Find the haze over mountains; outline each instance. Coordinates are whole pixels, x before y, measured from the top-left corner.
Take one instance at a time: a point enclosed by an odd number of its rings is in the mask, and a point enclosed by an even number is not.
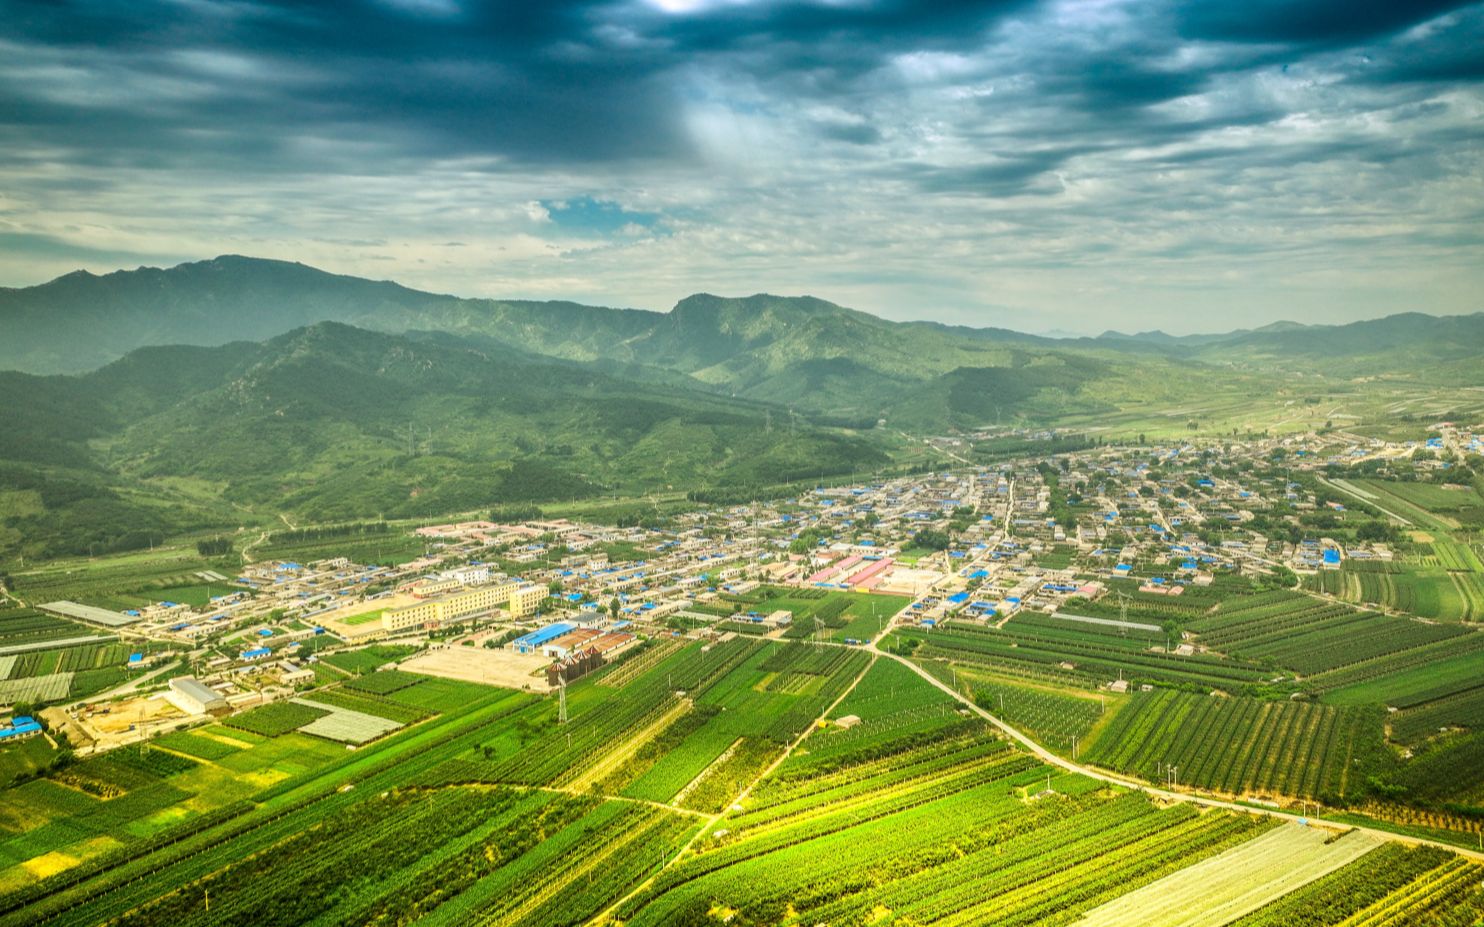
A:
[[[588,306],[569,302],[474,299],[418,291],[392,283],[327,273],[301,264],[236,256],[225,256],[166,269],[150,268],[96,275],[80,270],[35,287],[0,290],[0,319],[8,336],[0,346],[0,368],[37,373],[77,373],[97,368],[136,347],[166,344],[216,345],[238,340],[260,340],[324,320],[391,332],[431,330],[490,338],[531,351],[574,360],[632,363],[681,371],[703,382],[741,384],[744,391],[802,361],[845,357],[884,373],[919,370],[927,362],[937,373],[963,366],[1002,366],[1013,349],[1128,349],[1156,347],[1181,358],[1210,359],[1239,350],[1246,356],[1318,354],[1353,356],[1418,345],[1445,361],[1477,348],[1484,331],[1481,314],[1437,318],[1414,312],[1339,326],[1309,326],[1293,321],[1226,333],[1173,336],[1156,331],[1130,335],[1110,331],[1097,338],[1048,338],[1001,329],[979,329],[928,322],[892,322],[812,297],[753,296],[729,299],[700,293],[682,300],[669,313]],[[933,352],[903,360],[902,355],[919,346]]]
[[[1484,314],[1441,318],[1411,314],[1335,327],[1290,325],[1224,335],[1173,337],[1156,333],[1064,339],[922,322],[896,323],[812,297],[693,295],[666,313],[544,302],[464,299],[327,273],[293,263],[225,257],[164,270],[70,274],[42,286],[0,292],[0,420],[0,549],[26,543],[35,555],[143,543],[151,536],[199,525],[231,524],[263,505],[319,520],[463,511],[490,504],[666,490],[738,491],[889,465],[899,437],[997,425],[1049,425],[1137,407],[1175,407],[1214,388],[1268,394],[1289,377],[1380,375],[1455,385],[1484,384]]]

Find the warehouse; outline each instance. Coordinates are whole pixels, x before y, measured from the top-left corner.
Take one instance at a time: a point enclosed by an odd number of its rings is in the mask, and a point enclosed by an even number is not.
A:
[[[549,625],[515,639],[510,646],[515,652],[523,654],[539,653],[543,645],[560,637],[574,630],[577,626],[571,623],[562,622]]]
[[[228,709],[228,704],[221,695],[192,677],[179,677],[169,680],[165,698],[182,711],[189,715],[225,713]]]

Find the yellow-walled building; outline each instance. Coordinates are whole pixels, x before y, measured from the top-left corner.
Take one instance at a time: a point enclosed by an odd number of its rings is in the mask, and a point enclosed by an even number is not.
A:
[[[388,632],[396,632],[429,625],[437,626],[490,611],[502,605],[511,604],[514,612],[513,594],[518,594],[523,587],[512,581],[474,588],[430,599],[386,612],[382,616],[382,628]]]
[[[535,613],[549,593],[547,587],[539,585],[524,585],[514,590],[509,597],[509,610],[514,617],[524,617]]]

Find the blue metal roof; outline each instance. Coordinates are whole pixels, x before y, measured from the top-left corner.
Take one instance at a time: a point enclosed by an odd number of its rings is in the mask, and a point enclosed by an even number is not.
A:
[[[563,622],[549,625],[520,637],[513,642],[518,649],[525,647],[535,647],[561,636],[574,629],[575,625]]]

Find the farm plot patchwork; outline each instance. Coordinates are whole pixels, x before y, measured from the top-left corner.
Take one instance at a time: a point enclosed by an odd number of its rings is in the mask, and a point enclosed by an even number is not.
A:
[[[1480,608],[1484,601],[1484,577],[1476,573],[1451,573],[1440,568],[1407,564],[1392,572],[1357,568],[1348,561],[1340,571],[1326,571],[1305,579],[1307,587],[1353,602],[1382,606],[1425,618],[1447,621],[1477,621],[1484,613]]]
[[[96,559],[57,560],[37,570],[14,573],[17,591],[31,602],[71,601],[116,610],[139,607],[160,600],[159,591],[167,588],[200,584],[197,572],[213,568],[231,576],[234,568],[229,562],[208,560],[180,550],[170,551],[162,549],[149,554],[139,553]]]
[[[570,721],[514,743],[507,735],[487,742],[480,753],[446,765],[439,781],[479,781],[589,788],[700,810],[720,810],[853,682],[870,660],[866,654],[844,648],[735,639],[709,645],[694,643],[651,664],[619,688],[601,679],[574,687],[569,696]]]
[[[1244,814],[1203,814],[1184,806],[1160,810],[1142,796],[1099,790],[1089,779],[1051,776],[1054,793],[1041,794],[1049,773],[1034,761],[980,735],[954,754],[941,744],[927,744],[885,757],[862,758],[835,770],[822,784],[829,788],[830,802],[791,799],[787,790],[758,795],[758,802],[726,819],[697,845],[698,851],[663,872],[650,887],[619,908],[618,917],[630,925],[700,922],[707,911],[719,910],[744,923],[771,923],[788,911],[802,923],[857,923],[1030,924],[1084,910],[1190,862],[1220,851],[1258,832],[1265,825]]]
[[[248,925],[321,919],[330,923],[481,922],[573,923],[595,914],[602,900],[630,885],[654,863],[648,847],[673,845],[694,825],[688,820],[650,808],[591,799],[482,787],[455,787],[429,793],[392,791],[322,817],[318,827],[295,833],[267,852],[207,875],[193,887],[212,895],[210,912],[193,892],[158,896],[126,914],[118,923],[133,925]],[[581,854],[581,862],[558,865],[558,861]]]
[[[213,726],[190,732],[199,743],[243,739],[243,747],[218,760],[203,761],[156,784],[132,788],[121,796],[103,800],[45,779],[5,791],[0,808],[21,809],[20,795],[35,793],[21,824],[21,842],[0,853],[0,924],[30,924],[49,919],[37,907],[61,916],[60,923],[90,924],[109,920],[195,880],[313,826],[325,815],[354,803],[367,794],[340,788],[347,783],[372,786],[372,796],[403,784],[447,756],[467,749],[492,721],[531,704],[513,693],[475,694],[446,719],[384,739],[370,750],[347,753],[342,745],[294,734],[269,739]],[[171,735],[156,742],[162,750],[174,752],[180,735]],[[162,761],[172,768],[181,764],[179,757]],[[356,845],[341,835],[348,848]]]
[[[704,650],[690,643],[615,689],[584,680],[570,687],[570,725],[555,724],[555,700],[432,679],[379,696],[336,689],[342,697],[408,703],[444,713],[355,752],[296,733],[268,737],[212,726],[157,742],[165,750],[232,737],[244,745],[219,761],[147,756],[105,773],[127,791],[106,801],[45,779],[4,793],[8,809],[44,809],[56,826],[0,854],[0,924],[251,924],[282,923],[572,924],[588,922],[610,907],[627,924],[731,923],[926,923],[960,925],[1066,922],[1181,869],[1240,846],[1273,825],[1247,813],[1159,805],[1143,796],[1049,768],[997,738],[983,722],[948,711],[930,729],[902,716],[890,702],[935,711],[944,696],[904,667],[880,671],[860,651],[735,640]],[[735,757],[754,744],[773,746],[778,708],[804,718],[801,732],[858,677],[861,681],[831,714],[905,721],[852,741],[831,741],[837,727],[813,727],[792,755],[677,858],[708,817],[646,802],[481,781],[491,773],[521,774],[533,782],[608,780],[585,752],[547,758],[584,718],[606,725],[608,754],[675,733],[682,748],[703,732],[740,735]],[[50,880],[14,876],[36,848],[54,845],[76,858]],[[152,817],[148,832],[129,833],[100,810],[126,801]],[[677,704],[691,707],[635,738],[653,708],[671,712]],[[204,789],[221,796],[204,810],[175,813]],[[84,825],[90,814],[120,835],[105,843]],[[750,784],[762,768],[746,759],[736,780]],[[1441,884],[1450,891],[1467,882],[1455,873]],[[701,767],[725,765],[728,747]]]

